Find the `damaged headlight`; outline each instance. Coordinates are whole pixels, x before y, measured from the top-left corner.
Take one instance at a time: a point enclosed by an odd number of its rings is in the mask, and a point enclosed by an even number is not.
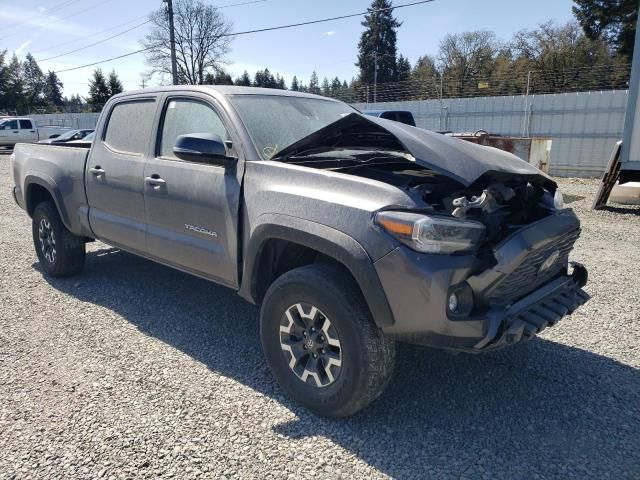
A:
[[[474,251],[481,243],[485,235],[485,226],[480,222],[419,214],[407,212],[394,212],[386,211],[376,214],[375,223],[380,226],[399,240],[411,248],[419,252],[443,254]]]

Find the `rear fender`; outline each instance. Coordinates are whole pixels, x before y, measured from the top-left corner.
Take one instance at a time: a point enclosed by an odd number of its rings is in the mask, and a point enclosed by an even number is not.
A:
[[[65,208],[63,198],[59,187],[53,178],[41,173],[30,173],[25,176],[24,187],[24,198],[26,210],[32,217],[34,209],[37,205],[33,197],[33,189],[36,185],[44,188],[52,198],[60,215],[62,221],[66,228],[72,231],[70,218],[67,209]]]

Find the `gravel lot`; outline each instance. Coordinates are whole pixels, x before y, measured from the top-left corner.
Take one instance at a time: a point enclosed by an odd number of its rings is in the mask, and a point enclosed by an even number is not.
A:
[[[289,402],[272,380],[260,352],[256,309],[231,291],[94,242],[82,276],[61,280],[43,278],[31,243],[30,220],[11,200],[8,154],[0,157],[0,478],[301,478],[380,478],[640,478],[640,208],[619,206],[595,213],[588,210],[597,186],[594,181],[563,180],[561,186],[582,218],[584,230],[573,257],[589,266],[591,279],[587,289],[593,298],[587,305],[532,342],[484,356],[453,355],[411,346],[401,346],[394,379],[383,397],[363,413],[347,420],[333,421],[317,418]]]

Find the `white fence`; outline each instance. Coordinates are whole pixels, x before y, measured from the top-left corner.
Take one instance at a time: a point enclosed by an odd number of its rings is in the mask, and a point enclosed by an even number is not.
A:
[[[438,131],[471,132],[483,130],[493,134],[550,138],[553,142],[550,165],[550,174],[558,176],[598,177],[603,172],[615,143],[622,139],[628,94],[628,90],[610,90],[606,91],[521,96],[479,97],[471,98],[356,104],[357,109],[366,110],[402,109],[412,111],[419,127]]]
[[[75,129],[92,129],[96,126],[99,115],[99,113],[61,113],[59,114],[37,114],[29,116],[36,122],[36,125],[43,126],[52,125],[62,127],[67,127]]]

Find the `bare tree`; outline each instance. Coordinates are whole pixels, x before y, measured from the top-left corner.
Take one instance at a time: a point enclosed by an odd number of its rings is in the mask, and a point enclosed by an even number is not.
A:
[[[489,31],[473,31],[456,34],[447,34],[440,43],[438,59],[440,64],[440,69],[447,82],[451,93],[458,94],[470,93],[478,79],[487,77],[492,71],[494,59],[499,47],[494,33]]]
[[[232,25],[216,7],[204,4],[201,0],[176,0],[173,5],[177,64],[179,82],[185,84],[203,84],[208,73],[219,72],[227,62],[225,56],[230,52]],[[171,74],[171,62],[168,15],[164,8],[149,15],[152,26],[151,31],[142,42],[145,48],[149,49],[146,53],[146,61],[152,68],[152,73]]]

